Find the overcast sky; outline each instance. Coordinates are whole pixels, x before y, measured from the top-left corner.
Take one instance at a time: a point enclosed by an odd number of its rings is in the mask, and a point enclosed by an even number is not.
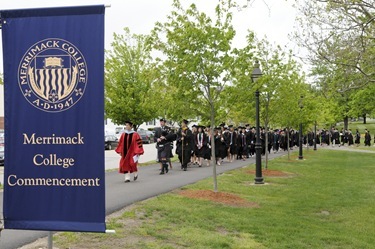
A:
[[[65,1],[57,0],[2,0],[0,3],[0,9],[18,9],[29,8],[50,7],[103,4],[112,5],[105,11],[105,43],[106,49],[110,49],[110,45],[114,32],[121,33],[124,27],[129,27],[132,33],[143,34],[148,34],[153,27],[156,21],[166,21],[166,15],[170,13],[172,0],[63,0]],[[292,0],[250,0],[251,5],[241,10],[234,9],[233,24],[237,32],[233,45],[237,47],[241,47],[245,45],[245,38],[248,29],[255,31],[258,38],[262,38],[266,35],[269,41],[270,41],[289,48],[296,49],[295,45],[288,39],[288,34],[292,32],[294,25],[295,15],[295,11],[292,7]],[[217,0],[180,0],[183,5],[188,6],[194,1],[200,10],[205,12],[214,15],[214,9],[218,2]],[[237,0],[240,6],[247,4],[248,0]],[[0,52],[1,73],[2,71],[2,46]]]

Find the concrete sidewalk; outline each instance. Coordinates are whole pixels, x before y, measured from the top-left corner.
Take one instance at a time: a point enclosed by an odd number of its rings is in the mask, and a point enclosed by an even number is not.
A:
[[[319,146],[319,149],[333,150],[342,151],[354,152],[367,153],[375,153],[375,149],[374,151],[361,149],[361,147],[364,148],[371,148],[369,147],[365,147],[361,146],[357,147],[339,146],[335,145],[335,146],[328,145],[330,146]]]

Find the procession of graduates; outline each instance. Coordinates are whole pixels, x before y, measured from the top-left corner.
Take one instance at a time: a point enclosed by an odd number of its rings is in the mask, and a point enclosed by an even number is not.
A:
[[[176,148],[175,152],[178,156],[183,171],[187,171],[188,165],[206,166],[210,166],[212,158],[212,141],[214,141],[214,149],[216,165],[220,165],[226,159],[228,163],[237,160],[245,160],[255,155],[256,133],[256,129],[247,124],[243,127],[242,126],[236,127],[222,123],[211,132],[210,128],[200,125],[193,125],[191,130],[188,126],[189,121],[185,120],[181,121],[181,126],[175,133],[170,127],[166,126],[166,119],[160,119],[160,127],[155,128],[154,142],[156,142],[157,156],[157,160],[160,164],[160,174],[166,174],[172,166],[171,159],[173,156],[174,141],[176,141]],[[141,139],[138,133],[132,130],[133,123],[127,120],[124,132],[121,137],[116,152],[121,155],[119,173],[125,174],[125,182],[130,182],[130,174],[134,174],[134,182],[138,177],[138,169],[137,171],[138,157],[144,153]],[[313,146],[315,142],[322,146],[326,145],[339,146],[346,145],[350,146],[355,145],[360,146],[361,135],[357,129],[354,135],[351,130],[338,129],[334,127],[330,129],[322,129],[315,134],[312,130],[303,135],[302,142],[304,146]],[[272,150],[275,154],[280,150],[285,151],[299,145],[299,132],[292,129],[271,129],[266,133],[264,128],[260,128],[261,153],[264,155],[267,147],[269,154]],[[366,128],[364,138],[364,142],[365,146],[371,146],[371,137],[370,133]]]
[[[255,155],[256,129],[248,124],[244,126],[234,127],[232,124],[227,126],[223,123],[214,128],[213,135],[211,135],[210,128],[200,125],[193,125],[191,129],[188,126],[189,121],[183,120],[181,124],[181,128],[174,134],[169,128],[165,128],[165,120],[161,118],[161,128],[164,132],[164,138],[160,139],[157,129],[155,135],[155,139],[159,153],[163,152],[163,156],[158,158],[161,164],[161,174],[168,173],[168,164],[171,168],[170,157],[174,157],[172,152],[173,146],[173,141],[176,140],[176,148],[175,152],[178,156],[181,165],[181,169],[187,170],[188,165],[209,166],[212,159],[211,141],[214,139],[216,164],[219,165],[225,160],[230,163],[236,160],[245,160]],[[351,130],[347,130],[341,129],[341,131],[334,127],[330,129],[323,129],[317,132],[317,136],[312,130],[303,135],[302,142],[304,146],[314,146],[314,138],[317,144],[324,145],[341,146],[346,145],[350,146],[355,145],[360,146],[361,135],[357,129],[354,135]],[[268,138],[266,139],[265,129],[261,128],[260,138],[262,149],[262,155],[264,155],[267,147],[269,153],[273,152],[276,153],[281,150],[285,151],[291,149],[299,145],[299,131],[292,129],[273,129],[267,132]],[[370,131],[365,130],[365,145],[370,147],[371,139]],[[170,144],[167,148],[163,145],[161,150],[159,146],[167,142]],[[268,146],[265,145],[268,140]]]

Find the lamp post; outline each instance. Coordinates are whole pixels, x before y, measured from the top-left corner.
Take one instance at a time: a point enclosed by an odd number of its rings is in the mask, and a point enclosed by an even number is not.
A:
[[[264,180],[262,176],[261,155],[261,150],[262,150],[260,138],[260,133],[259,102],[259,93],[258,87],[255,93],[256,103],[256,140],[255,144],[256,158],[256,165],[255,184],[264,184]],[[251,77],[253,83],[254,83],[262,76],[262,72],[261,72],[259,63],[257,60],[254,65],[253,71]]]
[[[303,160],[303,150],[302,146],[303,144],[302,127],[302,120],[300,121],[299,134],[299,154],[298,158],[299,160]],[[300,114],[302,113],[303,105],[302,100],[303,102],[303,96],[301,96],[299,101],[299,105],[301,112],[300,110]]]
[[[317,123],[315,120],[314,127],[314,141],[313,139],[314,143],[314,150],[317,150],[316,140],[317,136],[316,129]]]

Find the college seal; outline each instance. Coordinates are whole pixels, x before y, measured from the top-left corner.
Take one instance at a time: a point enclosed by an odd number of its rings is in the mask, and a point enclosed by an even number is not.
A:
[[[77,47],[65,40],[57,38],[50,38],[38,42],[33,45],[27,50],[19,64],[18,75],[18,80],[21,91],[28,102],[35,107],[43,111],[50,112],[59,112],[67,110],[78,102],[84,94],[85,89],[87,82],[88,72],[86,62],[82,54]]]

